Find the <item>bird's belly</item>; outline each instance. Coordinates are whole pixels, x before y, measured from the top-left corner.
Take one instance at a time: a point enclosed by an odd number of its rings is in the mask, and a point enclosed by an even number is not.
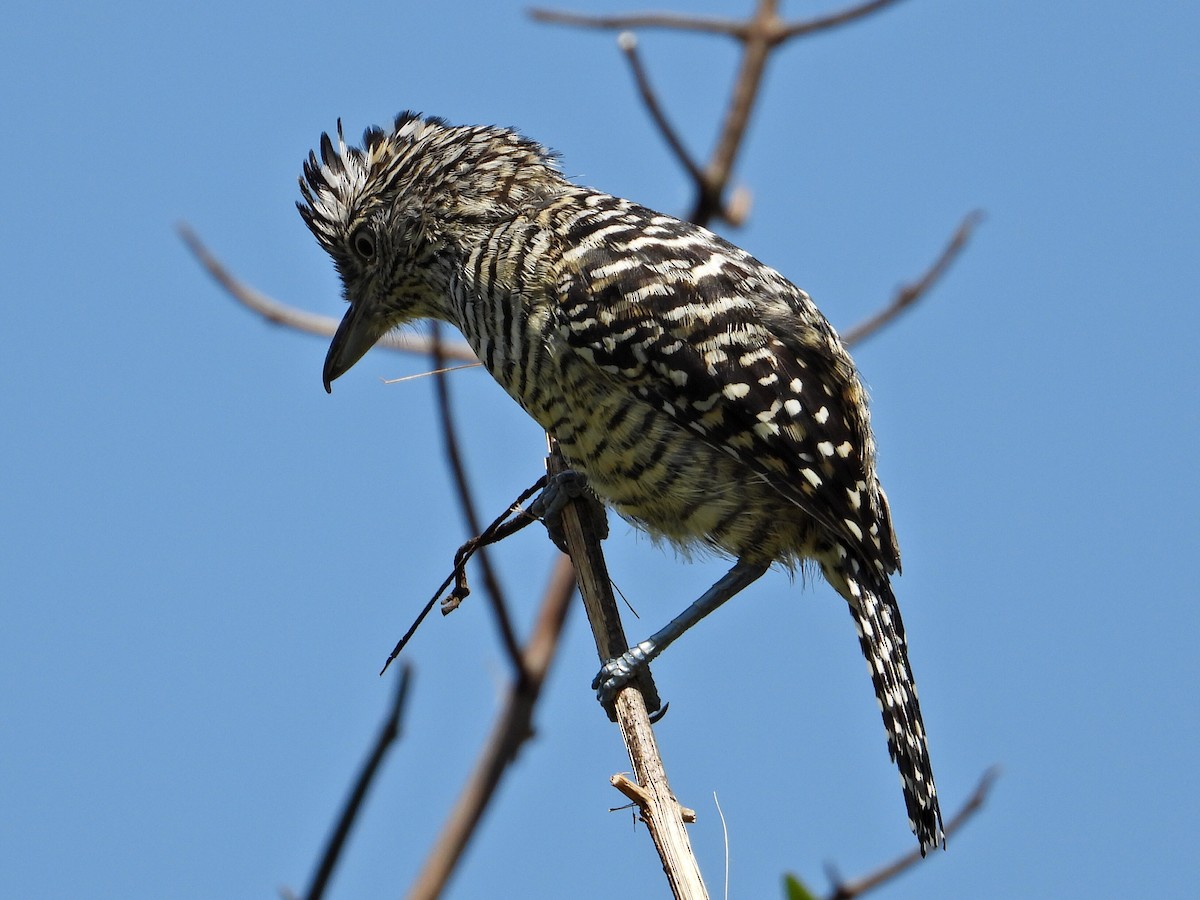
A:
[[[684,549],[703,547],[736,557],[790,563],[811,555],[812,522],[807,515],[777,492],[761,476],[726,453],[712,448],[695,434],[680,427],[667,414],[629,394],[617,394],[601,386],[593,391],[577,386],[570,402],[561,400],[544,409],[527,409],[557,439],[568,464],[585,475],[598,498],[657,538],[663,538]]]

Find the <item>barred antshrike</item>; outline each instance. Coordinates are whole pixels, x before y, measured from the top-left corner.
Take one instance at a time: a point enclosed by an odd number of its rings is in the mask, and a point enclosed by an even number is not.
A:
[[[545,148],[506,128],[454,125],[404,112],[389,130],[369,129],[360,148],[347,147],[339,124],[336,144],[325,134],[304,167],[300,213],[337,265],[350,304],[324,361],[324,386],[347,371],[385,332],[415,319],[434,318],[457,326],[493,377],[559,444],[565,458],[602,501],[645,531],[684,547],[705,547],[737,560],[724,577],[668,626],[604,666],[594,683],[604,701],[689,627],[778,563],[788,568],[813,560],[851,609],[885,725],[889,751],[899,769],[910,821],[923,852],[945,838],[900,612],[889,579],[901,566],[886,497],[879,483],[865,391],[845,346],[810,298],[781,275],[710,231],[566,180]]]

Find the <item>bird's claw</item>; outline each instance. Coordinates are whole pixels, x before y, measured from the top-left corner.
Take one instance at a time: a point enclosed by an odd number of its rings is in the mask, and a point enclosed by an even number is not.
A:
[[[620,656],[607,660],[593,680],[592,686],[600,703],[607,707],[613,702],[617,693],[640,673],[654,656],[655,645],[651,641],[646,640],[630,648]]]
[[[552,476],[547,481],[546,486],[529,507],[529,513],[542,520],[546,526],[551,540],[566,553],[565,538],[561,521],[561,512],[568,502],[585,494],[588,488],[586,476],[571,469]]]

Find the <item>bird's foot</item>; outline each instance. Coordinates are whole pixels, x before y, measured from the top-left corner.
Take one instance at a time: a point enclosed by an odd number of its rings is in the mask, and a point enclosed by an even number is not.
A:
[[[567,552],[561,517],[562,511],[569,502],[590,495],[586,475],[572,470],[566,470],[549,478],[544,489],[529,506],[529,513],[541,519],[545,525],[551,539],[560,550]],[[605,518],[601,515],[600,522],[606,524]]]
[[[611,705],[617,693],[627,684],[639,675],[657,654],[657,649],[653,640],[645,640],[630,648],[623,655],[607,660],[591,684],[600,703],[606,707]]]

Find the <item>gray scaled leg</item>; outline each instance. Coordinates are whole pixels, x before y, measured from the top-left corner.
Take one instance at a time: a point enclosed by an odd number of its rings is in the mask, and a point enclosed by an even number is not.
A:
[[[601,703],[607,706],[622,687],[630,681],[652,660],[691,627],[764,574],[770,563],[739,561],[716,583],[679,615],[652,636],[628,649],[624,654],[606,662],[591,684]]]

